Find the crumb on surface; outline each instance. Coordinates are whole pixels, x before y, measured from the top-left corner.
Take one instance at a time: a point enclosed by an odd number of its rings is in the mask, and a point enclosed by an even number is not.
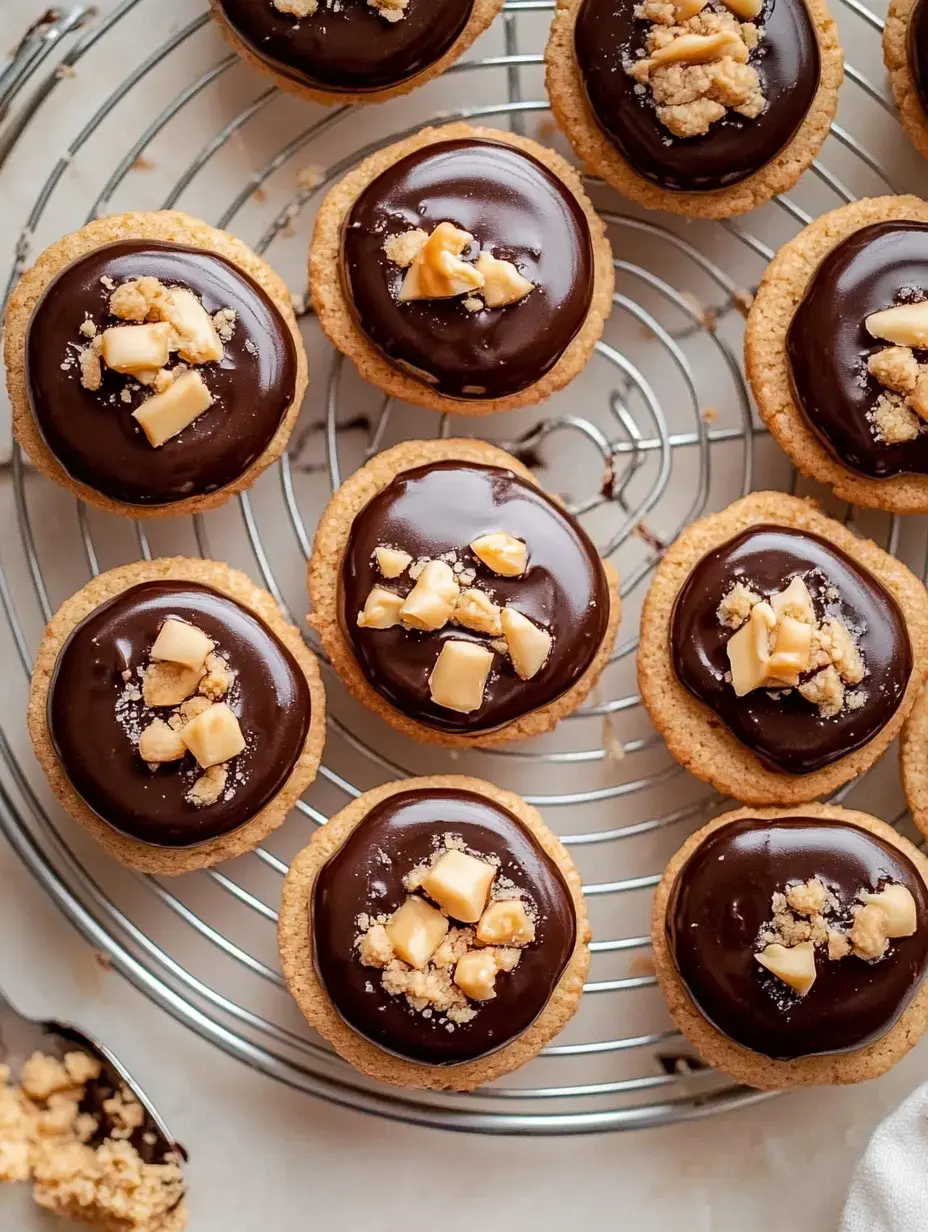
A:
[[[754,591],[739,581],[732,588],[722,599],[717,610],[717,617],[720,623],[728,628],[737,629],[747,620],[754,605],[760,601],[760,596]]]
[[[389,236],[385,240],[383,246],[384,252],[388,260],[402,268],[406,268],[411,265],[429,237],[420,227],[412,230]]]

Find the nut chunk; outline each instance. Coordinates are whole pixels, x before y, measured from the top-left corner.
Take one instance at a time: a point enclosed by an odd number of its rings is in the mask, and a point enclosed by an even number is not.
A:
[[[488,308],[502,307],[520,301],[534,288],[534,284],[522,275],[511,261],[497,259],[488,251],[482,251],[476,263],[476,268],[484,277],[485,281],[481,294]]]
[[[423,299],[455,297],[484,287],[484,276],[472,263],[462,260],[460,254],[474,242],[474,237],[469,233],[459,229],[449,222],[440,222],[416,255],[406,274],[398,296],[400,302]]]
[[[421,887],[442,909],[455,919],[465,923],[476,923],[482,916],[496,871],[494,866],[456,849],[445,852],[427,873]]]
[[[403,597],[382,587],[374,586],[369,593],[363,609],[358,613],[357,622],[358,627],[383,630],[391,628],[400,623],[400,613],[404,602]]]
[[[401,960],[418,969],[424,968],[448,932],[449,922],[443,914],[419,897],[410,896],[390,918],[385,927],[387,936],[396,954]]]
[[[183,665],[192,669],[200,669],[214,647],[213,641],[195,626],[175,618],[168,618],[162,627],[151,649],[150,653],[152,660],[165,660]]]
[[[814,944],[810,941],[806,941],[789,948],[777,943],[767,945],[763,951],[755,955],[757,961],[779,979],[788,985],[800,996],[806,995],[814,983],[816,977]]]
[[[928,300],[914,303],[896,305],[888,309],[871,314],[865,320],[866,330],[874,337],[901,346],[916,348],[928,348]]]
[[[186,428],[213,404],[213,397],[199,373],[188,369],[175,379],[163,392],[155,394],[148,398],[133,412],[133,416],[141,426],[151,445],[157,448]]]
[[[860,897],[864,904],[879,908],[885,916],[884,933],[886,937],[893,939],[914,935],[917,927],[917,910],[914,898],[908,888],[900,884],[888,884],[877,893],[862,891]]]
[[[117,326],[106,329],[102,336],[102,358],[108,368],[123,374],[135,374],[158,370],[168,363],[171,327],[167,322],[159,323]]]
[[[151,707],[175,706],[183,702],[196,691],[202,674],[201,670],[188,668],[181,664],[168,662],[154,662],[147,667],[143,677],[142,692],[145,705]]]
[[[527,545],[506,531],[497,531],[480,536],[470,544],[471,550],[491,571],[501,576],[510,577],[520,576],[525,572],[527,563]]]
[[[550,654],[552,643],[552,637],[547,631],[539,627],[515,609],[508,606],[501,612],[501,623],[511,660],[518,676],[523,680],[531,679],[542,669]]]
[[[162,719],[154,719],[140,734],[138,749],[140,755],[145,762],[153,764],[170,762],[183,758],[187,751],[186,746],[178,733]]]
[[[518,946],[530,944],[535,939],[535,925],[528,914],[522,901],[518,899],[492,901],[481,916],[476,929],[477,940],[484,944],[492,944],[508,946]]]
[[[181,729],[180,733],[186,747],[192,752],[198,763],[204,769],[225,762],[241,753],[245,747],[245,739],[236,716],[226,703],[220,702],[209,706]]]
[[[433,560],[426,565],[400,608],[400,617],[404,625],[423,631],[433,631],[439,629],[450,619],[459,595],[460,589],[450,566],[445,561]]]
[[[478,644],[464,641],[450,640],[445,642],[429,678],[430,699],[437,705],[463,713],[469,713],[480,708],[483,703],[484,690],[494,657],[493,652]]]
[[[495,983],[498,967],[494,954],[489,950],[472,950],[460,958],[455,967],[454,982],[471,1000],[482,1001],[496,998]]]

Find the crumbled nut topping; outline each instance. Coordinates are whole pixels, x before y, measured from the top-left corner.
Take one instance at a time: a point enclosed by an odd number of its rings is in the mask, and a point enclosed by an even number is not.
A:
[[[488,308],[500,308],[521,301],[535,285],[522,275],[513,262],[495,257],[488,248],[478,253],[475,260],[465,259],[462,254],[475,244],[474,236],[445,221],[437,224],[430,234],[419,228],[388,236],[382,246],[388,261],[407,271],[398,295],[400,302],[427,299],[465,297],[461,303],[468,313]]]
[[[497,659],[503,659],[522,680],[532,680],[549,660],[554,643],[553,635],[510,604],[501,606],[493,598],[493,581],[477,574],[480,567],[493,576],[511,578],[523,576],[529,568],[529,546],[506,530],[494,530],[477,537],[469,546],[442,554],[441,559],[413,558],[411,554],[394,545],[379,544],[373,551],[373,561],[383,579],[409,588],[401,592],[380,584],[373,586],[357,616],[358,627],[384,631],[399,626],[411,633],[430,634],[454,624],[486,640],[450,639],[441,642],[429,681],[431,699],[439,706],[468,714],[482,706],[487,680],[498,668]]]
[[[450,1031],[476,1017],[481,1003],[496,998],[496,976],[516,970],[524,948],[536,940],[536,910],[528,895],[500,874],[498,858],[468,849],[459,835],[449,834],[438,836],[429,860],[409,870],[402,880],[408,896],[400,907],[390,915],[362,913],[356,920],[358,931],[355,944],[361,964],[381,970],[381,988],[391,996],[404,996],[413,1011]]]
[[[869,315],[863,324],[873,338],[892,344],[871,354],[866,363],[867,371],[881,388],[876,400],[867,416],[875,439],[880,443],[892,445],[915,440],[925,430],[928,423],[928,363],[920,361],[914,352],[928,350],[928,299],[912,297],[912,289],[906,288],[898,294],[901,301],[889,308]]]
[[[757,69],[747,61],[762,40],[764,29],[754,21],[762,5],[750,0],[682,0],[676,5],[665,0],[645,0],[635,8],[635,18],[649,23],[641,56],[627,59],[623,68],[635,81],[638,92],[649,90],[658,120],[674,137],[687,138],[702,135],[731,111],[752,120],[760,115],[767,104]]]
[[[137,394],[150,390],[131,413],[154,449],[181,432],[214,404],[214,398],[198,368],[221,360],[235,330],[238,315],[230,308],[219,309],[211,318],[193,292],[183,287],[165,285],[152,276],[143,276],[118,285],[108,278],[101,280],[110,293],[104,316],[115,320],[115,324],[98,323],[88,314],[77,330],[83,342],[73,342],[61,365],[66,372],[76,363],[82,386],[91,393],[103,390],[105,374],[112,373],[125,378],[121,387],[114,389],[107,383],[107,401],[112,405],[132,403]]]
[[[732,685],[739,697],[761,687],[774,692],[795,690],[817,710],[820,718],[832,718],[847,710],[859,709],[866,700],[866,691],[858,687],[868,674],[857,640],[861,631],[854,632],[845,620],[831,611],[819,618],[808,584],[814,580],[811,575],[794,577],[787,588],[766,598],[742,581],[736,582],[722,599],[716,613],[720,624],[736,631],[726,644]],[[817,586],[822,602],[836,603],[838,595],[827,583]]]
[[[293,16],[299,19],[313,16],[319,10],[319,0],[272,0],[273,5],[280,13]],[[392,23],[402,20],[405,16],[409,0],[367,0],[368,6],[374,9],[386,21]],[[326,8],[337,12],[346,0],[325,0]]]
[[[916,902],[907,887],[896,883],[884,883],[876,894],[863,887],[850,904],[842,905],[833,889],[819,876],[805,881],[788,884],[784,891],[774,891],[771,900],[771,920],[760,930],[755,955],[757,961],[798,996],[805,996],[815,982],[817,957],[829,962],[839,962],[851,956],[867,962],[876,962],[886,957],[893,939],[912,935],[917,930]]]
[[[236,702],[236,674],[222,650],[196,626],[171,616],[163,624],[145,662],[123,673],[123,687],[116,701],[116,714],[128,738],[153,774],[166,765],[187,781],[186,801],[196,807],[205,807],[231,795],[244,778],[245,769],[234,761],[246,749],[246,741],[229,701]]]
[[[102,1101],[103,1125],[96,1116],[80,1111],[87,1085],[101,1078],[100,1064],[86,1053],[73,1051],[61,1059],[35,1052],[24,1064],[18,1085],[12,1085],[9,1067],[0,1065],[0,1181],[32,1182],[35,1203],[53,1212],[111,1232],[181,1232],[187,1226],[183,1175],[177,1159],[158,1164],[145,1163],[129,1139],[144,1122],[144,1110],[127,1089],[120,1089]]]

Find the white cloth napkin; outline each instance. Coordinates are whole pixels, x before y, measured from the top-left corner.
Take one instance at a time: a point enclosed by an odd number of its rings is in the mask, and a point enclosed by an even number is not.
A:
[[[928,1225],[928,1083],[919,1088],[879,1125],[853,1174],[839,1232],[924,1232]]]

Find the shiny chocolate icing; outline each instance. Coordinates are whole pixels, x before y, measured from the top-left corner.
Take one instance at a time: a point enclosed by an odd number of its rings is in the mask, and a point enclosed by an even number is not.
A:
[[[747,818],[719,827],[699,845],[676,877],[667,910],[666,936],[679,976],[699,1011],[722,1033],[747,1048],[772,1058],[786,1059],[840,1052],[863,1047],[887,1033],[914,996],[928,963],[928,893],[920,875],[905,853],[867,831],[845,822],[800,817],[772,821]],[[828,920],[847,926],[860,889],[876,892],[889,882],[905,885],[915,898],[918,924],[913,936],[892,940],[886,956],[872,963],[851,955],[838,961],[828,960],[823,947],[816,948],[816,979],[809,992],[800,998],[756,961],[760,934],[771,919],[771,897],[791,883],[804,881],[818,876],[837,896],[840,912]]]
[[[671,620],[671,650],[675,672],[684,686],[719,717],[726,726],[770,770],[796,774],[815,772],[870,742],[893,716],[904,694],[912,668],[912,651],[903,615],[892,596],[874,578],[837,547],[810,533],[775,525],[755,525],[704,556],[693,569],[677,598]],[[774,693],[760,688],[738,698],[725,675],[730,671],[726,648],[733,631],[719,623],[716,608],[734,584],[740,581],[765,598],[783,589],[799,574],[809,588],[818,619],[830,613],[858,632],[857,640],[867,674],[860,686],[867,698],[858,709],[844,709],[836,717],[824,718],[795,690]],[[828,587],[837,588],[837,600],[825,593]]]
[[[586,533],[553,499],[532,484],[501,468],[449,460],[403,471],[367,505],[354,521],[342,568],[339,606],[342,628],[369,683],[391,704],[418,722],[442,731],[471,734],[492,730],[556,700],[584,675],[601,644],[609,621],[610,596],[601,561]],[[396,627],[385,630],[357,627],[357,615],[375,584],[406,595],[414,584],[408,572],[393,581],[382,578],[371,555],[379,544],[397,547],[420,559],[455,550],[466,567],[477,569],[474,584],[502,606],[508,602],[554,637],[548,661],[531,680],[521,681],[506,658],[497,654],[479,709],[467,715],[435,705],[430,698],[428,678],[446,639],[488,642],[488,638],[451,623],[431,634]],[[528,545],[528,569],[521,577],[497,577],[467,547],[479,535],[502,528]]]
[[[571,894],[558,868],[519,819],[481,794],[449,789],[417,789],[392,795],[371,810],[317,874],[311,907],[315,968],[336,1010],[349,1026],[377,1046],[406,1060],[433,1065],[452,1065],[489,1055],[523,1033],[545,1008],[570,959],[576,939],[576,917]],[[412,1009],[404,997],[390,995],[381,987],[379,970],[361,964],[355,944],[358,915],[392,914],[407,899],[402,877],[432,856],[435,840],[448,833],[458,835],[476,853],[500,857],[500,874],[528,893],[537,913],[535,940],[523,949],[518,967],[497,977],[495,999],[479,1004],[477,1016],[451,1030],[436,1015],[428,1019]]]
[[[802,0],[767,0],[756,22],[764,27],[764,36],[749,62],[757,69],[767,102],[764,111],[752,120],[731,111],[700,137],[677,138],[658,121],[649,89],[643,92],[623,66],[642,52],[651,22],[635,18],[636,0],[585,0],[576,22],[575,50],[585,90],[595,118],[619,152],[638,174],[668,190],[709,191],[724,188],[746,179],[771,161],[792,139],[811,106],[819,85],[820,57],[814,24]]]
[[[928,114],[928,4],[923,0],[917,0],[909,16],[906,35],[908,61],[910,72],[923,108]]]
[[[74,790],[101,819],[128,837],[160,847],[189,847],[235,830],[256,815],[283,787],[302,751],[310,720],[311,700],[305,677],[288,649],[262,621],[232,599],[204,585],[182,581],[151,581],[136,585],[96,608],[73,629],[58,655],[48,692],[47,723],[55,753]],[[127,711],[117,705],[127,685],[122,673],[129,671],[140,684],[137,669],[149,663],[149,652],[165,619],[173,615],[201,629],[227,657],[236,680],[225,700],[236,715],[248,745],[229,765],[229,787],[217,803],[198,808],[184,799],[198,773],[191,755],[151,771],[140,757],[126,729],[133,724],[144,726],[155,717],[167,717],[168,709],[151,710],[138,703]]]
[[[494,399],[515,393],[538,381],[554,366],[585,321],[593,290],[593,251],[587,218],[570,189],[531,155],[499,141],[458,139],[427,145],[382,172],[358,197],[344,222],[342,259],[346,293],[360,329],[392,364],[432,385],[438,393],[460,399]],[[384,240],[417,227],[429,232],[445,220],[475,236],[475,242],[461,257],[471,261],[483,247],[500,259],[510,260],[536,286],[523,300],[504,307],[470,312],[464,305],[465,297],[397,302],[405,271],[386,258]]]
[[[878,442],[868,418],[884,389],[867,370],[867,358],[891,344],[874,338],[865,330],[865,317],[901,301],[928,297],[928,224],[893,219],[859,229],[832,250],[817,269],[792,319],[787,336],[787,351],[794,397],[806,421],[836,458],[851,469],[874,479],[907,473],[928,474],[928,433],[898,444]],[[917,351],[915,356],[924,361],[928,354]]]
[[[47,446],[69,475],[112,500],[130,504],[157,506],[212,492],[237,480],[269,445],[295,395],[297,369],[296,349],[288,326],[267,294],[242,270],[213,252],[147,240],[131,240],[103,246],[67,266],[48,286],[29,323],[26,351],[26,382],[33,414]],[[100,391],[84,389],[76,361],[62,368],[78,344],[87,344],[78,330],[89,312],[99,328],[125,323],[106,316],[110,292],[100,279],[120,283],[146,275],[193,290],[210,314],[227,307],[237,313],[231,340],[224,343],[224,359],[198,368],[216,402],[178,435],[154,449],[131,414],[150,391],[138,389],[127,403],[120,398],[129,378],[105,369]]]
[[[343,0],[335,6],[330,0],[322,0],[315,14],[300,19],[277,10],[272,0],[220,0],[219,8],[228,23],[253,54],[276,73],[300,85],[329,92],[362,93],[396,86],[428,68],[451,47],[469,21],[474,0],[410,0],[401,21],[387,21],[364,0]]]

